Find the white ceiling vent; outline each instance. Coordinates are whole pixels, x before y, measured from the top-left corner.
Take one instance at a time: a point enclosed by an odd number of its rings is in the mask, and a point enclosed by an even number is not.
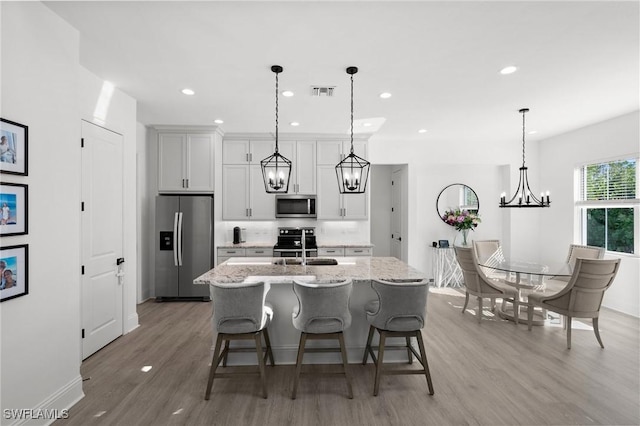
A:
[[[322,87],[316,86],[312,86],[312,96],[317,97],[327,96],[328,97],[332,97],[335,86],[328,86]]]

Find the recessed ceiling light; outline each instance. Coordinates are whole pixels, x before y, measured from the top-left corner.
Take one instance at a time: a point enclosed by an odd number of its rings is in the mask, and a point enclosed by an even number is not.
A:
[[[373,125],[369,122],[367,122],[363,123],[364,128],[365,127],[369,127]]]
[[[195,93],[193,90],[188,88],[183,88],[181,92],[186,95],[190,95],[189,96],[196,94]]]
[[[216,119],[215,118],[214,123],[218,124],[222,124],[225,122],[221,119]]]
[[[384,92],[379,95],[381,99],[387,99],[391,97],[392,95],[393,94],[386,92]]]
[[[282,95],[286,97],[290,97],[294,96],[294,92],[287,90],[282,92]]]
[[[536,134],[537,132],[536,130],[532,130],[527,132],[529,134]]]
[[[290,125],[296,127],[297,125],[298,127],[300,123],[298,122],[291,122]]]
[[[418,133],[425,133],[428,131],[425,129],[420,129],[419,128]]]
[[[511,74],[517,71],[518,68],[515,66],[507,66],[500,70],[500,74],[505,75]]]

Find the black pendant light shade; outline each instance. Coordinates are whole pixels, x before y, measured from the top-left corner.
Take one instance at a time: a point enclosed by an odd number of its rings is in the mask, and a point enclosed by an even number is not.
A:
[[[519,170],[519,179],[518,186],[512,197],[507,202],[506,197],[506,193],[501,193],[499,207],[504,208],[521,208],[544,207],[550,207],[550,196],[548,190],[546,194],[541,193],[539,198],[536,197],[530,188],[528,180],[528,169],[525,165],[525,114],[530,110],[526,108],[518,110],[522,115],[523,120],[522,153],[522,166]]]
[[[353,75],[358,72],[358,67],[347,67],[346,71],[351,77],[351,140],[350,153],[341,161],[335,167],[340,193],[345,194],[350,194],[365,193],[370,167],[370,163],[363,158],[358,156],[354,153],[353,140]]]
[[[284,70],[280,65],[274,65],[270,68],[276,75],[276,104],[275,115],[276,119],[275,142],[275,152],[261,161],[261,166],[266,193],[287,193],[290,179],[292,162],[288,159],[280,154],[278,150],[278,74]]]

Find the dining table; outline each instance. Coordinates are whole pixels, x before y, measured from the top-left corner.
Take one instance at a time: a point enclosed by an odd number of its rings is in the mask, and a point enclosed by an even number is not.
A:
[[[502,282],[515,288],[520,305],[517,310],[513,307],[497,307],[497,313],[501,318],[513,321],[518,317],[518,322],[527,323],[527,312],[520,311],[520,306],[526,306],[527,310],[534,308],[528,302],[528,295],[535,292],[554,294],[563,289],[572,274],[572,267],[569,263],[561,262],[542,263],[515,259],[496,259],[493,257],[477,262],[483,268],[487,276],[491,278],[500,278]],[[544,325],[547,318],[546,310],[534,311],[533,325]]]

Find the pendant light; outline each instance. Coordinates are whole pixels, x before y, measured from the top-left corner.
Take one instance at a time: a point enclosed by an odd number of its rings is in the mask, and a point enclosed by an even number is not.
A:
[[[550,196],[547,190],[546,195],[541,192],[539,200],[532,192],[529,185],[527,173],[528,169],[525,165],[525,115],[529,110],[527,107],[519,110],[522,115],[523,124],[522,127],[522,167],[520,167],[519,180],[518,186],[512,198],[508,201],[506,201],[506,193],[502,192],[499,207],[504,208],[517,208],[540,207],[550,207]]]
[[[273,65],[270,70],[275,73],[276,77],[275,82],[276,93],[275,112],[275,153],[261,161],[261,166],[266,193],[287,193],[289,185],[291,170],[291,161],[280,154],[278,149],[278,75],[284,68],[278,65]]]
[[[370,167],[370,163],[366,160],[358,156],[354,153],[353,140],[353,75],[358,72],[358,68],[351,66],[346,69],[347,74],[351,76],[351,137],[350,153],[341,161],[335,166],[339,187],[340,194],[348,194],[365,193],[366,187]]]

